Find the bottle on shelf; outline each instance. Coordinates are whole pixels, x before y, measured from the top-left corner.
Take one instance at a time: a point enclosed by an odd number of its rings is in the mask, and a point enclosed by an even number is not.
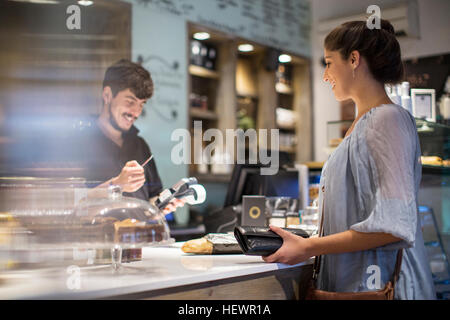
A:
[[[412,114],[412,107],[410,93],[410,86],[409,82],[405,81],[401,84],[402,93],[401,96],[401,104],[403,108],[404,108]]]
[[[401,102],[402,88],[400,84],[398,84],[393,87],[392,95],[393,99],[392,101],[396,104],[401,106],[402,105]]]
[[[440,113],[442,118],[442,123],[446,125],[450,125],[450,76],[448,76],[446,82],[445,86],[444,93],[441,97],[439,104]]]

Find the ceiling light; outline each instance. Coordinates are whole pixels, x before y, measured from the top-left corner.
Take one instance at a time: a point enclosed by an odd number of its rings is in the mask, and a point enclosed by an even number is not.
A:
[[[206,32],[198,32],[193,35],[193,37],[194,39],[199,40],[205,40],[210,38],[210,34]]]
[[[254,49],[253,45],[249,44],[241,44],[238,46],[238,50],[242,52],[250,52],[254,50]]]
[[[93,1],[87,0],[79,0],[78,3],[79,4],[85,6],[89,6],[93,4]]]
[[[287,63],[291,61],[292,59],[290,55],[285,54],[281,54],[278,59],[280,63]]]

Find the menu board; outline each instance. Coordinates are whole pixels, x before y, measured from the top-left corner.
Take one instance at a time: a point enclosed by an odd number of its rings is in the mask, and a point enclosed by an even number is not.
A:
[[[178,16],[192,22],[259,43],[264,45],[283,50],[306,57],[310,57],[310,8],[308,0],[185,0],[137,0],[138,5],[144,6],[161,13]]]

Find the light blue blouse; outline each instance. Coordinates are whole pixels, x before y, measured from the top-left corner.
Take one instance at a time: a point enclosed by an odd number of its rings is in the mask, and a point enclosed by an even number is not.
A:
[[[397,252],[398,248],[404,248],[401,270],[395,293],[395,299],[435,299],[435,292],[426,251],[424,245],[418,212],[417,195],[421,178],[421,152],[414,118],[402,107],[395,105],[382,105],[370,110],[359,119],[350,135],[345,138],[325,163],[321,176],[319,198],[319,211],[324,207],[324,236],[341,232],[351,229],[360,232],[380,232],[389,233],[403,240],[370,250],[348,253],[323,255],[318,280],[318,287],[323,290],[338,292],[356,292],[382,289],[393,276]]]

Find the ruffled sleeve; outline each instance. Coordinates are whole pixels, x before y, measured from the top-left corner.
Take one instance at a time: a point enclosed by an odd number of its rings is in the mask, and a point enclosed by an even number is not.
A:
[[[363,127],[351,141],[353,145],[351,157],[353,175],[355,179],[356,190],[359,208],[358,217],[359,222],[352,224],[350,229],[360,232],[379,232],[388,233],[401,239],[400,243],[391,244],[387,246],[391,249],[395,247],[410,247],[414,244],[417,225],[416,181],[415,177],[417,162],[416,156],[417,142],[415,125],[411,116],[405,110],[393,105],[374,108],[361,120]]]

